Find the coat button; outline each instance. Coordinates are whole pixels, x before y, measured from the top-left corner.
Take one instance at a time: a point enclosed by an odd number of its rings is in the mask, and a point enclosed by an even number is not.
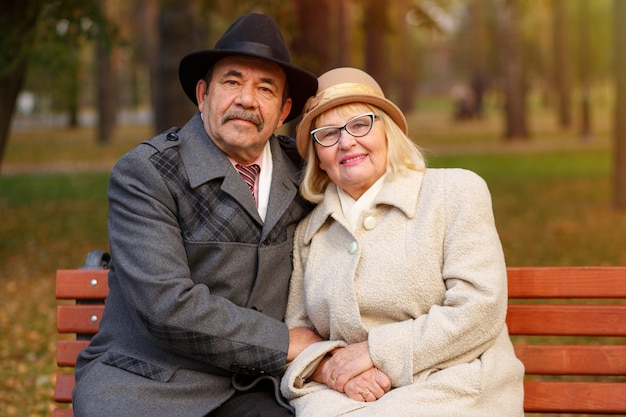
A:
[[[374,229],[377,223],[376,218],[372,216],[365,217],[363,225],[366,230],[370,230]]]
[[[354,254],[356,253],[358,249],[358,245],[357,241],[353,241],[349,246],[349,248],[348,250],[350,254]]]

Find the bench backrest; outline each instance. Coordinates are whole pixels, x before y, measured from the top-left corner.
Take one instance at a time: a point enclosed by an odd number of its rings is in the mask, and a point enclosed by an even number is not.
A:
[[[64,368],[75,368],[78,353],[87,346],[92,335],[97,333],[104,308],[104,302],[108,293],[108,269],[77,269],[75,270],[58,270],[56,276],[56,298],[60,300],[74,300],[76,303],[66,304],[60,304],[57,308],[57,328],[60,335],[71,335],[68,337],[59,336],[57,343],[57,366]],[[73,373],[62,372],[56,375],[54,398],[56,402],[69,404],[72,400],[71,396],[75,381]],[[52,417],[73,417],[71,408],[57,408],[52,413]]]
[[[507,324],[514,341],[516,354],[526,367],[525,396],[524,407],[526,412],[543,413],[626,414],[626,267],[509,267],[508,274],[510,304],[507,317]],[[57,325],[60,334],[73,336],[57,341],[57,363],[59,367],[75,367],[77,353],[88,344],[89,337],[97,332],[108,292],[107,270],[80,270],[57,270],[56,298],[60,300],[75,300],[77,304],[62,304],[58,306]],[[65,371],[57,376],[54,399],[60,403],[71,403],[71,392],[74,385],[74,375]],[[57,408],[53,413],[54,417],[73,416],[70,408]]]
[[[514,339],[516,354],[526,367],[525,398],[525,408],[526,412],[609,414],[626,414],[626,294],[626,267],[508,267],[509,303],[507,322],[510,333]]]

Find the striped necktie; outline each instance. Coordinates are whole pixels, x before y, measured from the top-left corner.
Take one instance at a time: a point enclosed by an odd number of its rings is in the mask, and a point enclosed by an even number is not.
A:
[[[254,200],[256,203],[255,192],[255,184],[258,176],[260,172],[260,166],[256,164],[248,165],[236,164],[236,168],[239,172],[242,178],[247,184]]]

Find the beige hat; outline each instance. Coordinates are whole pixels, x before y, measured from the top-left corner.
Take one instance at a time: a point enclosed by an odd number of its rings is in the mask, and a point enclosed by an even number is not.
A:
[[[311,137],[310,133],[313,121],[317,116],[330,109],[348,103],[364,103],[373,105],[384,111],[400,128],[405,134],[409,133],[406,118],[402,112],[396,105],[386,98],[380,86],[370,75],[363,71],[355,68],[344,67],[331,70],[321,75],[318,79],[318,89],[316,95],[308,99],[304,107],[302,118],[296,129],[296,135],[297,149],[301,157],[306,158],[308,146]]]

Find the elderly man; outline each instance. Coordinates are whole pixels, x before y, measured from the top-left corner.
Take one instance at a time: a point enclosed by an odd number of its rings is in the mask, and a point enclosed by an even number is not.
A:
[[[278,392],[278,383],[287,362],[320,337],[307,328],[288,330],[283,320],[292,261],[293,232],[298,222],[311,208],[298,194],[299,168],[286,154],[287,138],[273,136],[278,127],[300,114],[303,104],[317,89],[316,76],[293,65],[278,26],[271,17],[249,13],[233,23],[213,49],[194,52],[182,58],[178,72],[184,92],[200,109],[182,129],[164,133],[142,143],[119,160],[111,174],[109,189],[109,234],[112,263],[109,279],[110,292],[99,332],[79,357],[76,371],[77,383],[73,398],[76,416],[136,417],[141,416],[293,416]]]

